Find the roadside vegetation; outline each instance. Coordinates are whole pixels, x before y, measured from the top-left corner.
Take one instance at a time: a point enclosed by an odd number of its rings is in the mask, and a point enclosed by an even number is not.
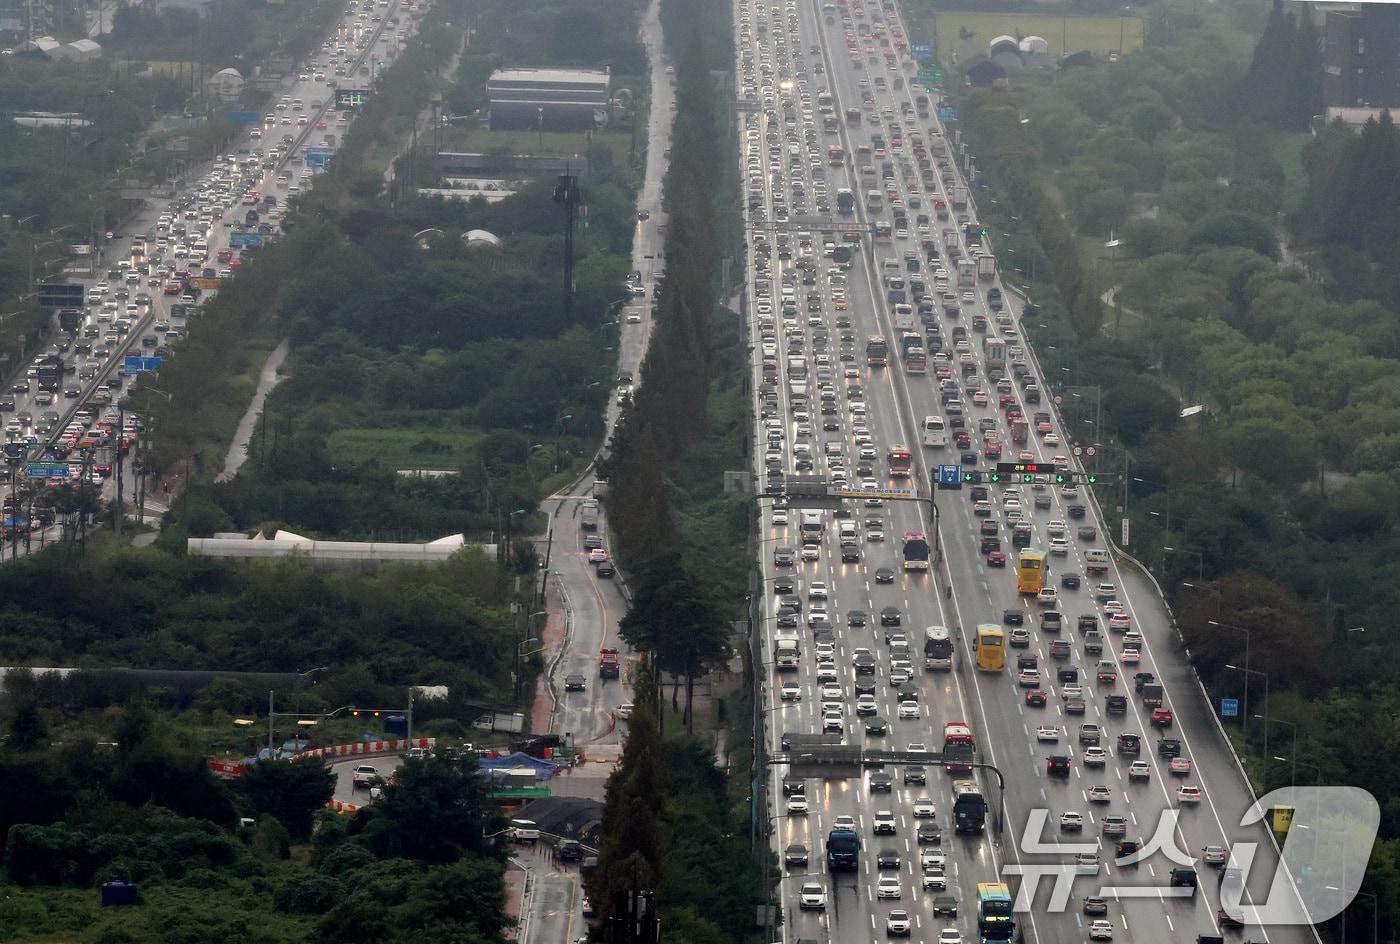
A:
[[[668,939],[692,942],[759,940],[755,908],[769,900],[773,871],[766,822],[755,821],[750,796],[753,770],[743,694],[702,709],[694,696],[694,680],[726,665],[743,642],[730,628],[741,615],[750,559],[746,546],[751,495],[723,491],[723,472],[749,469],[750,401],[745,382],[747,360],[738,317],[723,308],[722,261],[737,244],[733,167],[729,115],[714,92],[717,74],[732,74],[732,25],[729,5],[721,0],[662,0],[662,14],[669,54],[676,68],[678,106],[664,191],[670,222],[664,248],[667,270],[656,291],[653,332],[637,395],[621,420],[604,474],[609,478],[608,509],[632,599],[621,634],[661,674],[640,678],[622,760],[608,783],[600,864],[588,879],[589,895],[603,918],[621,917],[614,910],[630,894],[654,891],[659,919]],[[717,764],[715,741],[707,736],[699,711],[711,711],[722,732],[727,771]],[[665,699],[678,708],[682,730],[661,730]],[[660,685],[667,674],[681,684]]]
[[[1398,641],[1387,629],[1400,600],[1387,575],[1400,557],[1397,430],[1400,426],[1400,338],[1396,333],[1394,173],[1400,148],[1388,121],[1355,133],[1332,128],[1302,150],[1306,191],[1299,193],[1276,156],[1292,152],[1320,105],[1320,58],[1315,31],[1284,8],[1258,18],[1253,60],[1228,55],[1229,19],[1252,7],[1215,11],[1171,3],[1148,17],[1147,48],[1114,63],[1016,79],[1008,90],[965,90],[957,93],[965,134],[990,187],[977,199],[1003,265],[1034,300],[1024,319],[1080,445],[1096,444],[1102,505],[1125,507],[1131,520],[1131,552],[1151,568],[1170,595],[1186,643],[1213,698],[1238,697],[1248,681],[1226,667],[1245,663],[1268,676],[1272,701],[1267,755],[1261,721],[1233,731],[1259,791],[1288,785],[1295,763],[1299,782],[1346,783],[1368,789],[1382,804],[1381,831],[1364,888],[1378,897],[1383,938],[1399,923],[1400,745],[1368,721],[1396,716]],[[1282,254],[1289,242],[1300,244],[1302,263]]]

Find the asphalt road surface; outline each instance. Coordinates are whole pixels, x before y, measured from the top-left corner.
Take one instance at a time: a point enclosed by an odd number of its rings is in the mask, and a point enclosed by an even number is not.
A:
[[[774,549],[800,546],[798,509],[775,526],[773,502],[763,501],[764,661],[769,663],[765,713],[769,751],[778,752],[780,732],[820,732],[825,701],[837,709],[845,742],[886,749],[941,749],[946,722],[969,722],[981,757],[1005,776],[1006,831],[995,832],[996,778],[980,778],[991,807],[986,834],[954,837],[950,826],[951,777],[933,768],[926,785],[903,785],[896,767],[892,792],[871,794],[871,778],[807,781],[808,810],[788,814],[776,768],[767,795],[775,849],[805,843],[810,863],[786,870],[780,888],[785,940],[882,937],[892,908],[909,912],[912,940],[934,942],[946,927],[977,938],[977,883],[1004,881],[1034,902],[1016,916],[1022,939],[1052,944],[1089,938],[1083,896],[1107,895],[1114,940],[1166,944],[1218,932],[1216,870],[1196,860],[1201,886],[1195,897],[1173,898],[1167,880],[1174,863],[1161,850],[1134,865],[1116,862],[1114,841],[1101,835],[1105,816],[1122,816],[1128,840],[1168,839],[1188,862],[1207,845],[1258,842],[1261,851],[1247,883],[1253,896],[1264,896],[1272,875],[1272,848],[1261,829],[1237,826],[1251,799],[1178,650],[1168,614],[1148,582],[1116,567],[1069,590],[1060,575],[1086,572],[1086,551],[1104,547],[1105,524],[1088,496],[1048,484],[989,485],[988,516],[976,516],[969,488],[935,492],[944,562],[929,571],[905,571],[900,538],[907,531],[934,532],[927,502],[851,502],[861,560],[842,563],[833,514],[826,512],[817,558],[775,567]],[[1011,362],[1025,343],[1015,299],[996,278],[959,285],[943,235],[968,259],[971,251],[956,215],[976,216],[972,203],[940,222],[931,205],[967,184],[955,164],[937,167],[931,187],[906,170],[917,132],[931,152],[940,135],[955,152],[950,131],[916,114],[913,61],[898,45],[901,21],[875,4],[855,6],[737,4],[740,91],[760,107],[739,119],[740,167],[758,204],[747,211],[751,247],[768,240],[768,264],[748,272],[755,389],[763,389],[762,356],[779,372],[771,409],[756,425],[755,474],[765,482],[768,458],[788,477],[797,471],[795,446],[808,443],[816,476],[844,473],[854,485],[863,445],[878,487],[913,488],[926,499],[938,463],[987,472],[995,467],[981,453],[985,432],[999,435],[1006,461],[1045,461],[1071,452],[1058,414],[1024,446],[1014,446],[998,397],[1003,390],[1029,420],[1038,411],[1055,412],[1045,378],[1030,351],[1021,354],[1045,401],[1032,405],[1015,379],[1000,391],[988,371],[984,337],[1005,341]],[[938,297],[938,270],[944,268],[956,318],[934,312],[946,363],[931,351],[928,373],[907,373],[884,277],[924,278]],[[836,688],[823,694],[813,636],[803,625],[799,671],[772,671],[779,578],[792,578],[806,624],[820,584],[835,636],[828,668]],[[1050,553],[1047,586],[1057,587],[1064,629],[1041,631],[1035,599],[1018,594],[1010,512],[1032,526],[1031,546],[1045,551],[1064,526],[1063,554]],[[958,919],[934,918],[922,886],[914,809],[920,795],[929,799],[943,828],[948,888],[961,902]],[[1154,748],[1157,734],[1131,683],[1138,670],[1157,674],[1191,773],[1174,777]],[[893,606],[911,646],[917,713],[900,717],[890,681],[893,667],[877,613]],[[1000,672],[977,671],[971,644],[978,624],[1001,625],[1008,609],[1025,613],[1026,648],[1010,648]],[[923,446],[923,417],[953,419],[940,396],[939,368],[946,369],[978,456],[966,465],[953,444]],[[837,816],[852,816],[864,843],[859,873],[831,875],[824,864],[824,839]],[[857,713],[853,654],[862,647],[876,656],[874,708],[891,726],[887,737],[873,736]],[[1140,663],[1124,662],[1123,634],[1106,632],[1109,613],[1092,591],[1098,582],[1111,583],[1133,630],[1143,635]],[[1098,657],[1086,654],[1075,622],[1082,613],[1098,618],[1116,684],[1096,684]],[[922,655],[925,627],[947,626],[956,646],[951,672],[925,672]],[[845,226],[861,236],[843,286],[821,245]],[[1119,733],[1141,734],[1148,779],[1129,783],[1129,757],[1116,753]],[[1102,725],[1108,757],[1102,769],[1083,766],[1082,723]],[[1308,927],[1249,927],[1244,938],[1294,944],[1315,939]],[[790,353],[806,357],[810,402],[799,410],[791,401]],[[1046,707],[1029,707],[1016,673],[1017,656],[1035,656],[1037,669],[1025,682],[1047,693]],[[908,207],[909,232],[872,240],[871,223],[890,220],[893,199]],[[1068,716],[1057,672],[1077,668],[1085,714]],[[1068,900],[1055,901],[1053,877],[1024,882],[1012,873],[1039,866],[1066,872]],[[979,545],[985,521],[1011,560],[1005,569],[989,567]],[[887,450],[898,443],[913,452],[912,477],[888,476]],[[825,909],[800,911],[796,894],[807,881],[827,889]],[[867,366],[864,342],[874,334],[889,342],[889,366]],[[1062,842],[1086,843],[1099,860],[1078,870]],[[1070,777],[1048,779],[1045,764],[1050,754],[1070,756]],[[1060,836],[1059,816],[1069,810],[1083,814],[1083,834]],[[1104,699],[1111,691],[1129,695],[1127,715],[1107,716]],[[830,91],[838,128],[824,133],[819,95]],[[1006,294],[1009,317],[999,322],[986,294],[994,286]],[[877,898],[878,875],[898,876],[898,900]],[[838,216],[834,198],[842,187],[856,194],[854,214]],[[803,284],[801,232],[813,236],[811,276]],[[873,835],[876,811],[894,814],[895,834]],[[818,384],[834,392],[832,415],[819,415]],[[788,680],[798,683],[799,699],[780,702],[777,690]],[[869,542],[866,515],[879,516],[883,541]],[[941,250],[936,260],[921,247],[921,225]],[[886,849],[898,867],[877,872],[875,853]],[[1109,788],[1107,804],[1088,802],[1093,784]],[[1200,803],[1181,802],[1182,785],[1199,787]],[[1050,657],[1054,640],[1070,642],[1065,660]],[[866,626],[847,625],[851,609],[867,613]],[[780,304],[785,284],[795,304],[786,316]],[[976,314],[988,318],[985,335],[971,327]],[[881,566],[894,572],[886,585],[873,579]],[[1086,505],[1085,518],[1070,518],[1070,504]],[[984,406],[973,398],[974,386],[990,395]]]

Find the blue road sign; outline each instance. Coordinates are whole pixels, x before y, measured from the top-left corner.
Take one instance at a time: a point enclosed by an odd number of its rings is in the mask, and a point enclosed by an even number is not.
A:
[[[259,121],[261,116],[256,112],[230,112],[227,116],[229,121],[237,123],[255,123]]]
[[[66,463],[28,463],[27,468],[27,477],[34,479],[67,479],[71,473]]]
[[[938,477],[937,481],[939,486],[951,486],[956,487],[960,485],[961,481],[961,466],[950,464],[940,464],[938,467]]]
[[[123,364],[124,370],[127,375],[154,371],[158,369],[162,358],[153,356],[126,355]]]
[[[939,120],[945,122],[957,120],[956,110],[950,106],[940,106],[937,113]]]
[[[317,148],[307,150],[305,157],[305,162],[308,167],[317,168],[324,168],[330,165],[334,156],[334,150],[326,148]]]
[[[929,60],[932,56],[932,49],[930,44],[920,43],[911,44],[911,54],[916,61],[923,62]]]
[[[1238,717],[1239,713],[1239,700],[1232,698],[1221,698],[1221,716],[1227,718]]]

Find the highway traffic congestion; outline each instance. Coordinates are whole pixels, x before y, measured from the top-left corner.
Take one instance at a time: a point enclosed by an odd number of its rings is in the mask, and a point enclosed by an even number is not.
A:
[[[115,462],[130,456],[141,430],[141,418],[116,407],[136,371],[178,354],[179,343],[202,305],[258,248],[281,233],[287,206],[320,173],[353,119],[353,107],[337,107],[337,89],[368,89],[375,71],[396,57],[421,9],[407,0],[351,0],[319,50],[270,98],[266,114],[246,128],[198,179],[189,181],[166,205],[151,203],[122,225],[123,234],[109,233],[91,278],[82,282],[82,301],[58,312],[51,338],[13,378],[1,402],[13,496],[6,495],[5,535],[11,538],[27,533],[30,539],[56,522],[43,488],[24,498],[16,487],[26,476],[56,489],[83,479],[102,488],[105,498],[116,498]],[[128,502],[136,496],[136,476],[127,472],[123,491]],[[131,357],[146,359],[128,368]]]
[[[1245,902],[1261,900],[1271,881],[1275,854],[1261,828],[1238,826],[1251,800],[1189,678],[1159,600],[1133,598],[1106,541],[1098,509],[1021,326],[1018,297],[1003,285],[957,160],[956,132],[937,118],[937,97],[916,86],[908,32],[891,0],[769,3],[741,0],[737,7],[741,144],[751,262],[748,296],[758,406],[755,458],[762,503],[764,714],[769,751],[780,759],[821,738],[905,756],[848,778],[803,777],[797,767],[774,765],[766,810],[785,873],[779,886],[787,940],[901,936],[942,944],[981,939],[1195,941],[1198,935],[1290,942],[1314,939],[1309,928],[1240,926],[1234,891],[1246,874]],[[813,488],[851,491],[839,509],[794,497]],[[1257,842],[1255,868],[1240,870],[1230,854]]]

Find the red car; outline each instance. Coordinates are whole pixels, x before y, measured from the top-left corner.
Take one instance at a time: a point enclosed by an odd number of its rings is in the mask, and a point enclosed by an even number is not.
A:
[[[1039,689],[1034,689],[1027,692],[1025,697],[1025,701],[1028,706],[1035,707],[1045,707],[1047,703],[1047,693]]]
[[[1192,766],[1189,760],[1181,758],[1173,758],[1169,764],[1169,774],[1176,776],[1189,776]]]
[[[986,562],[989,567],[1005,568],[1007,564],[1007,557],[1004,552],[996,551],[986,555]]]
[[[1156,727],[1169,727],[1173,725],[1174,717],[1171,710],[1164,708],[1157,708],[1153,710],[1151,718],[1151,724]]]

